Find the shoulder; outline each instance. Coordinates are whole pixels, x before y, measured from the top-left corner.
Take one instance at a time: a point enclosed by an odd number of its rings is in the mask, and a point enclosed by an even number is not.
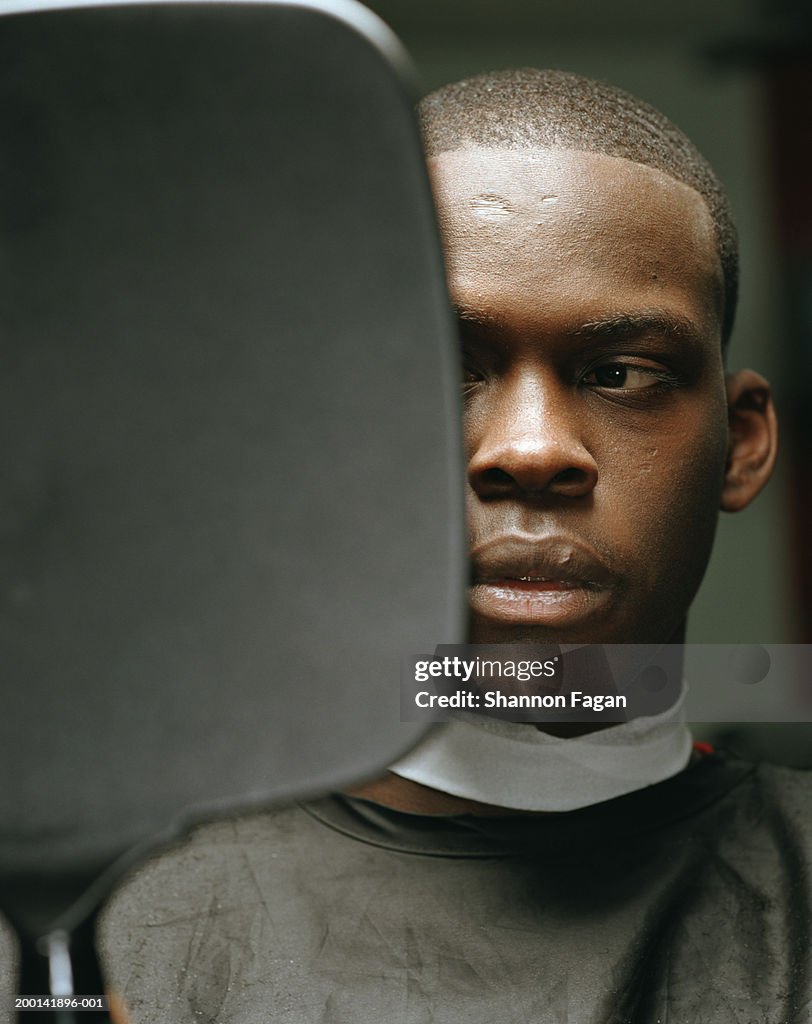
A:
[[[787,767],[766,762],[760,762],[757,767],[757,772],[764,786],[772,789],[784,799],[791,801],[795,799],[807,799],[812,791],[812,769]]]
[[[812,844],[812,816],[809,811],[812,804],[812,770],[785,767],[762,762],[757,767],[755,775],[755,783],[762,802],[762,812],[777,823],[781,823],[799,838],[805,840],[807,844]]]

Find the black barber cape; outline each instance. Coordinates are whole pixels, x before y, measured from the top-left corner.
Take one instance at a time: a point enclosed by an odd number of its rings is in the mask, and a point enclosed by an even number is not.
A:
[[[153,860],[127,881],[111,901],[102,922],[102,949],[111,981],[129,1006],[133,1024],[575,1024],[810,1024],[812,1013],[809,876],[812,859],[811,774],[763,765],[756,767],[711,753],[670,781],[573,813],[497,818],[424,816],[391,811],[367,801],[340,797],[199,829],[185,845]]]

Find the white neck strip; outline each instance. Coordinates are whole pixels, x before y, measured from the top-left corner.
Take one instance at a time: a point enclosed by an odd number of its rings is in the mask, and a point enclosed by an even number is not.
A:
[[[478,715],[461,715],[430,734],[417,748],[390,768],[397,775],[448,794],[516,810],[537,811],[568,811],[609,800],[667,779],[685,768],[691,756],[691,734],[683,719],[686,688],[684,684],[681,697],[671,709],[657,716],[641,718],[576,738],[562,739],[539,731],[534,725],[513,723]]]

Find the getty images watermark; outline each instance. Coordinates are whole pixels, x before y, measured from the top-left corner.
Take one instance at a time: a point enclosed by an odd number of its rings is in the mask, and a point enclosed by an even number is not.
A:
[[[439,645],[433,653],[404,657],[401,676],[401,719],[405,721],[443,721],[462,711],[521,722],[617,723],[665,713],[684,700],[686,719],[697,722],[777,722],[812,721],[812,645],[700,644],[625,645]]]

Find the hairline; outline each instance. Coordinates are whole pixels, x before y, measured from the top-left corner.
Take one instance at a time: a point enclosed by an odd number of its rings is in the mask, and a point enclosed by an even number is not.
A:
[[[467,140],[457,146],[437,147],[427,156],[427,160],[433,160],[450,153],[458,153],[476,151],[532,152],[536,151],[582,153],[593,154],[628,163],[666,176],[673,182],[689,190],[700,199],[712,232],[711,246],[715,255],[718,272],[718,282],[720,293],[720,307],[718,311],[718,320],[723,356],[728,352],[730,333],[725,336],[725,271],[714,222],[713,214],[707,199],[698,188],[667,170],[654,164],[607,152],[595,147],[559,144],[553,145],[519,143],[513,144],[507,142],[490,144],[472,140]]]
[[[474,148],[522,151],[558,149],[616,157],[662,173],[700,195],[711,222],[713,240],[721,275],[722,303],[719,317],[721,350],[727,352],[737,305],[739,269],[737,234],[727,194],[714,170],[688,137],[658,109],[613,85],[568,72],[551,69],[520,68],[504,71],[488,72],[442,86],[420,99],[417,110],[427,158]],[[592,106],[577,107],[584,97],[597,103],[594,126],[583,126],[584,108],[591,116]],[[553,103],[545,115],[534,108],[535,97],[543,91],[551,96]],[[601,126],[612,122],[601,120],[613,114],[620,110],[619,131]],[[575,103],[568,107],[569,96],[561,96],[574,86]],[[480,103],[484,103],[485,118],[479,116]],[[529,96],[527,107],[520,102]]]

